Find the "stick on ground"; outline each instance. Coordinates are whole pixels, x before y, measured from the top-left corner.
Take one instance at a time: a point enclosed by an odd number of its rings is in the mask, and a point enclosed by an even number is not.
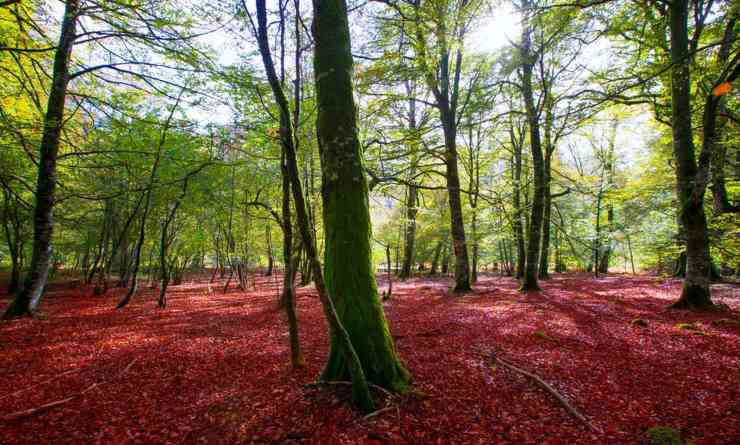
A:
[[[603,432],[594,426],[578,411],[568,402],[566,398],[546,382],[536,375],[524,370],[501,358],[492,353],[492,360],[497,363],[511,370],[527,377],[535,381],[561,403],[571,415],[588,427],[593,432],[601,434]]]
[[[99,383],[95,383],[76,393],[68,397],[54,401],[32,408],[11,413],[1,417],[0,420],[6,421],[10,421],[24,418],[67,403],[79,397],[105,383],[109,382],[114,379],[110,379]],[[139,358],[135,358],[115,377],[120,377],[128,371]]]

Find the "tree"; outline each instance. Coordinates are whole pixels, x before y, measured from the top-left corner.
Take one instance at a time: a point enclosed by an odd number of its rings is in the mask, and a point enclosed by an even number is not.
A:
[[[704,211],[704,199],[711,153],[706,148],[702,152],[697,166],[693,136],[691,113],[692,108],[690,70],[690,59],[688,29],[689,0],[674,0],[668,5],[669,13],[671,76],[671,116],[673,147],[673,152],[676,163],[677,191],[680,221],[686,233],[686,246],[687,270],[680,298],[672,306],[676,308],[700,309],[712,307],[710,288],[710,278],[711,264],[706,217]]]
[[[56,188],[56,165],[60,142],[60,136],[64,122],[64,110],[68,84],[70,80],[70,59],[73,45],[76,37],[79,6],[79,0],[68,0],[65,6],[58,46],[55,51],[51,88],[44,120],[43,136],[40,146],[40,158],[38,168],[38,178],[35,195],[36,199],[34,210],[34,230],[31,260],[23,288],[6,310],[5,318],[30,315],[37,310],[48,276],[52,251],[51,243],[53,230],[52,214]]]
[[[317,129],[322,165],[322,187],[325,246],[324,260],[327,291],[336,308],[338,316],[346,330],[368,380],[373,383],[394,391],[403,391],[409,383],[410,375],[398,358],[378,294],[371,261],[371,230],[367,183],[363,170],[352,85],[353,63],[346,6],[343,0],[314,1],[313,31],[315,44],[314,71],[317,95]],[[328,380],[345,380],[352,375],[352,364],[343,348],[340,333],[333,331],[329,357],[321,377]]]
[[[524,16],[521,45],[519,50],[521,59],[521,90],[527,116],[534,182],[534,190],[528,234],[528,243],[526,253],[526,264],[522,280],[521,291],[539,290],[537,278],[539,262],[543,212],[544,212],[544,167],[540,131],[539,114],[535,104],[533,89],[533,70],[537,59],[532,47],[532,35],[535,25],[531,1],[525,0],[522,4],[522,12]]]

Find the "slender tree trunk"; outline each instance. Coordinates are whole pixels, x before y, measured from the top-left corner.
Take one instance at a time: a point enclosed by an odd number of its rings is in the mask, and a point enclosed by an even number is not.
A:
[[[478,268],[479,250],[477,227],[477,207],[472,207],[471,226],[472,252],[471,275],[471,282],[476,283],[478,279],[478,274],[477,270]]]
[[[52,215],[55,198],[55,191],[57,178],[56,167],[61,133],[64,122],[64,109],[70,75],[69,65],[72,50],[76,37],[76,29],[79,6],[79,0],[67,0],[61,26],[61,31],[54,58],[51,88],[49,94],[40,149],[38,177],[35,195],[36,201],[34,211],[34,234],[31,260],[23,288],[7,308],[4,317],[9,318],[33,314],[37,309],[47,282],[52,251],[53,220]]]
[[[607,241],[604,247],[604,251],[600,258],[599,267],[599,272],[603,274],[607,274],[609,269],[609,265],[611,257],[612,249],[611,242],[612,244],[611,234],[614,221],[614,211],[613,206],[610,202],[607,206]]]
[[[540,136],[538,115],[533,96],[533,68],[536,57],[531,50],[532,18],[531,3],[527,0],[523,4],[525,19],[523,30],[522,55],[523,60],[522,69],[522,92],[525,105],[530,136],[530,145],[532,157],[534,184],[534,190],[529,228],[529,236],[526,257],[526,265],[521,287],[521,291],[539,290],[537,277],[540,252],[541,234],[544,205],[544,170],[542,150]]]
[[[512,201],[514,213],[513,229],[517,247],[517,262],[515,275],[517,279],[523,278],[526,261],[525,239],[522,222],[521,195],[522,150],[521,142],[516,141],[512,128],[513,160],[513,173],[514,177],[513,184],[513,197]]]
[[[298,252],[294,252],[293,235],[293,229],[290,206],[290,180],[286,158],[286,151],[283,146],[281,153],[282,199],[281,213],[283,233],[283,260],[284,264],[283,285],[283,291],[281,297],[281,306],[285,308],[288,324],[291,364],[294,369],[305,366],[305,360],[301,351],[298,327],[298,321],[295,304],[295,281],[296,269],[298,264],[295,257]],[[295,0],[295,23],[296,45],[295,57],[296,73],[293,118],[293,126],[297,129],[300,122],[301,59],[301,37],[300,0]],[[296,132],[287,131],[292,134],[295,150],[299,145],[299,139]],[[281,12],[281,20],[283,20],[282,11]]]
[[[271,235],[271,225],[268,223],[266,226],[265,232],[267,248],[267,254],[268,264],[267,269],[264,276],[271,276],[273,272],[274,263],[274,259]]]
[[[406,195],[406,223],[404,237],[403,261],[401,270],[398,277],[403,280],[411,277],[414,258],[414,253],[416,229],[416,218],[418,210],[418,189],[411,183],[407,186]],[[409,97],[409,108],[408,112],[409,124],[409,131],[412,133],[410,150],[412,159],[411,162],[415,162],[417,145],[416,100],[412,97],[415,92],[415,86],[408,81],[406,83],[406,90]],[[415,172],[415,166],[412,166],[409,176],[409,181],[414,181],[413,176]]]
[[[593,247],[592,260],[594,276],[597,277],[599,276],[599,262],[601,247],[601,227],[600,223],[601,217],[601,206],[603,191],[600,187],[597,197],[596,211],[595,224],[595,234],[593,243]]]
[[[305,360],[301,351],[298,327],[298,321],[295,303],[295,269],[297,265],[293,257],[293,228],[291,220],[290,201],[290,180],[284,150],[281,159],[282,187],[282,200],[281,215],[283,227],[283,259],[284,263],[283,288],[281,299],[281,305],[285,309],[288,322],[291,366],[295,369],[305,366]]]
[[[418,190],[415,186],[408,186],[407,191],[407,197],[406,204],[407,208],[406,219],[406,229],[404,235],[404,253],[402,267],[399,276],[402,279],[410,278],[412,275],[412,269],[414,257],[414,249],[416,229],[417,200]]]
[[[465,292],[470,290],[470,277],[468,253],[462,209],[462,205],[458,167],[458,159],[456,141],[456,128],[455,117],[448,112],[444,112],[440,110],[443,125],[445,144],[445,159],[447,188],[449,197],[448,202],[450,209],[450,225],[452,238],[453,252],[455,256],[455,283],[454,292]]]
[[[390,299],[392,296],[392,274],[390,266],[391,259],[390,244],[385,244],[386,261],[388,266],[387,269],[387,273],[388,287],[387,291],[383,292],[382,298],[384,301]]]
[[[548,97],[547,99],[545,123],[544,165],[543,168],[543,184],[544,204],[542,228],[542,242],[539,266],[539,279],[545,279],[549,278],[549,258],[550,236],[550,228],[552,201],[551,190],[552,175],[551,168],[552,157],[555,149],[552,139],[552,112],[550,103],[552,99]]]
[[[430,270],[429,275],[436,275],[438,267],[440,255],[443,247],[444,242],[439,240],[435,248],[432,261]]]
[[[703,204],[705,180],[696,162],[691,117],[691,93],[690,84],[688,26],[689,0],[673,0],[669,6],[670,15],[671,69],[671,99],[673,151],[676,164],[679,217],[686,234],[686,246],[687,268],[680,299],[672,305],[676,308],[700,309],[713,307],[710,290],[710,272],[711,266],[706,219]],[[701,162],[704,163],[706,153],[702,152]]]
[[[628,233],[626,236],[628,247],[629,254],[629,258],[631,266],[632,274],[634,275],[636,274],[635,270],[635,266],[633,256],[633,252],[631,242],[629,235]]]
[[[118,309],[125,307],[130,301],[137,289],[138,285],[138,273],[140,265],[141,253],[145,238],[147,220],[150,212],[152,188],[156,180],[157,172],[160,164],[162,152],[170,125],[175,112],[179,104],[180,99],[184,90],[181,90],[176,102],[171,109],[161,133],[154,162],[152,167],[144,200],[144,207],[142,213],[137,243],[135,247],[133,258],[133,264],[131,272],[131,282],[128,290],[126,294],[116,307]]]
[[[441,271],[442,275],[447,276],[449,272],[450,255],[449,251],[449,247],[446,243],[443,249],[443,251],[441,267]]]

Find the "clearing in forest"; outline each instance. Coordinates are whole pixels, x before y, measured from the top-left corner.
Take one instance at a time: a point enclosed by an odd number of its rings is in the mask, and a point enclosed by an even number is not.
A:
[[[312,287],[299,288],[297,301],[301,341],[308,365],[300,371],[291,371],[284,312],[276,307],[280,277],[257,277],[255,290],[221,292],[222,288],[199,280],[170,288],[168,309],[156,310],[156,292],[147,288],[126,309],[114,310],[119,294],[96,297],[89,288],[52,285],[41,317],[0,322],[0,442],[18,444],[103,443],[238,443],[353,444],[638,443],[651,426],[670,426],[697,444],[731,444],[740,437],[740,330],[737,313],[740,303],[737,286],[723,285],[713,288],[715,299],[731,309],[720,313],[695,313],[665,309],[680,291],[680,281],[647,277],[559,275],[542,283],[543,292],[520,294],[514,279],[483,275],[471,295],[452,297],[447,292],[453,280],[420,278],[394,284],[394,297],[383,304],[400,356],[415,378],[412,393],[379,400],[381,410],[366,418],[351,408],[347,389],[311,386],[325,361],[328,343],[324,317]],[[494,354],[540,377],[572,404],[600,433],[591,432],[532,380],[493,362]]]

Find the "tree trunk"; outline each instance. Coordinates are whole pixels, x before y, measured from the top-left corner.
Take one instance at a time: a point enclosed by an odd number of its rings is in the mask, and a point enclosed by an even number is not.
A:
[[[366,179],[362,167],[361,147],[357,135],[356,109],[352,89],[352,59],[349,28],[344,0],[314,0],[314,66],[317,97],[317,129],[322,166],[322,187],[325,241],[324,261],[328,294],[359,358],[366,378],[371,382],[391,390],[398,391],[405,389],[410,381],[410,375],[398,358],[378,294],[371,259],[371,226]],[[352,376],[352,364],[342,343],[341,334],[333,329],[328,360],[321,377],[326,380],[346,380]],[[314,269],[315,281],[318,274]]]
[[[445,144],[445,161],[447,186],[449,197],[448,202],[450,209],[450,223],[453,251],[455,258],[455,281],[454,292],[466,292],[470,290],[470,277],[468,253],[462,209],[462,203],[460,189],[460,182],[458,170],[458,159],[456,141],[456,127],[455,116],[440,110],[443,125]]]
[[[688,21],[689,5],[688,0],[673,0],[669,6],[670,13],[671,71],[671,99],[673,151],[676,164],[679,217],[686,234],[686,246],[687,268],[681,295],[678,301],[673,304],[673,308],[701,309],[713,307],[710,290],[710,258],[706,219],[703,204],[705,182],[696,163],[691,118],[691,98],[689,60]],[[706,153],[702,152],[702,162]]]
[[[324,209],[326,283],[323,276],[309,222],[298,171],[288,104],[275,72],[269,49],[267,33],[267,17],[265,0],[257,0],[259,46],[269,81],[280,110],[281,120],[281,142],[285,152],[298,224],[306,253],[310,261],[315,283],[330,329],[331,344],[329,358],[322,374],[324,380],[352,380],[353,400],[364,411],[373,410],[373,402],[369,392],[368,381],[392,390],[402,390],[407,386],[410,376],[398,359],[377,292],[370,257],[370,228],[367,187],[361,163],[351,79],[352,63],[350,39],[345,4],[340,0],[315,0],[313,30],[315,46],[314,63],[317,98],[317,131],[322,158]]]
[[[385,244],[386,261],[388,266],[387,271],[388,288],[386,292],[385,290],[382,295],[382,300],[384,301],[390,299],[392,296],[392,275],[390,266],[391,258],[390,248],[390,244]]]
[[[416,187],[412,186],[408,186],[407,191],[407,198],[406,229],[404,235],[404,251],[403,261],[400,273],[398,278],[406,279],[411,277],[414,258],[414,250],[416,229],[417,199],[418,191]]]
[[[552,158],[555,148],[552,139],[552,129],[553,123],[551,99],[548,94],[546,107],[545,128],[545,138],[543,176],[543,186],[544,204],[542,227],[542,242],[539,266],[539,279],[545,279],[549,278],[549,258],[550,236],[550,228],[552,201],[551,190],[551,166]]]
[[[293,228],[291,220],[290,201],[290,181],[284,150],[281,157],[282,189],[282,201],[281,214],[283,229],[283,259],[284,263],[283,288],[280,305],[285,308],[288,324],[291,366],[295,369],[305,366],[305,360],[301,351],[298,327],[298,321],[295,304],[295,269],[297,265],[293,257]]]
[[[607,207],[607,242],[603,250],[605,250],[601,256],[599,264],[599,272],[603,274],[607,274],[609,269],[609,265],[611,257],[612,247],[612,241],[611,237],[612,229],[614,222],[614,211],[613,206],[610,201]]]
[[[443,251],[441,267],[441,271],[442,275],[447,276],[449,271],[450,255],[449,251],[449,247],[446,243],[443,249]]]
[[[515,137],[513,127],[511,130],[511,136],[513,148],[513,199],[512,201],[514,213],[513,229],[517,247],[517,262],[515,275],[517,279],[523,278],[526,261],[525,241],[522,222],[521,195],[522,150],[522,145]]]
[[[477,208],[473,207],[472,209],[471,224],[472,253],[471,274],[471,282],[476,283],[478,279],[478,275],[477,271],[478,267],[479,251],[479,246],[477,238],[478,237],[477,228]]]
[[[31,260],[23,288],[6,310],[4,317],[8,318],[34,314],[37,309],[48,277],[52,247],[53,221],[52,216],[57,176],[56,168],[61,132],[64,122],[64,110],[68,84],[70,79],[69,66],[72,49],[76,36],[77,17],[79,8],[79,0],[67,0],[61,26],[61,31],[54,58],[51,88],[49,94],[41,144],[37,185],[35,196],[36,200],[34,211],[34,234]]]
[[[264,276],[272,276],[274,264],[274,259],[272,243],[271,236],[271,225],[268,223],[266,226],[266,234],[267,252],[268,266]]]
[[[594,276],[598,278],[599,274],[599,262],[601,247],[601,227],[600,223],[601,217],[601,206],[603,191],[600,184],[600,188],[597,195],[596,213],[595,222],[595,234],[593,243],[593,247],[592,260]]]
[[[184,88],[180,93],[168,116],[161,133],[154,162],[151,170],[147,188],[145,192],[144,206],[141,218],[140,227],[137,243],[135,247],[133,259],[133,264],[131,272],[131,282],[128,290],[124,297],[115,308],[119,309],[125,307],[130,301],[137,289],[138,285],[138,273],[140,265],[141,253],[145,238],[146,226],[151,206],[151,199],[152,191],[156,178],[161,159],[162,152],[170,125],[175,112],[179,104]]]
[[[435,248],[432,261],[430,270],[429,275],[433,275],[432,276],[437,274],[440,255],[442,250],[443,245],[443,241],[438,241],[438,242]]]
[[[406,197],[406,223],[404,237],[403,261],[401,270],[398,277],[403,280],[411,277],[414,257],[414,252],[416,229],[416,218],[418,210],[417,206],[418,202],[418,189],[411,183],[407,186]],[[409,130],[412,134],[412,140],[410,150],[412,159],[411,162],[415,162],[416,151],[417,147],[416,134],[417,130],[416,117],[416,102],[413,96],[416,87],[408,81],[406,83],[406,90],[409,97],[409,108],[408,112],[409,126]],[[409,176],[409,181],[413,181],[413,176],[416,169],[412,166]]]
[[[525,271],[521,287],[522,291],[540,290],[537,279],[541,238],[541,233],[544,203],[544,169],[539,127],[538,115],[534,100],[532,79],[535,56],[531,49],[531,43],[532,25],[530,21],[532,12],[530,1],[525,1],[523,6],[525,18],[523,29],[522,56],[523,60],[522,69],[522,92],[525,105],[530,136],[530,145],[532,156],[534,183],[534,190],[529,228],[529,236],[526,257]]]

